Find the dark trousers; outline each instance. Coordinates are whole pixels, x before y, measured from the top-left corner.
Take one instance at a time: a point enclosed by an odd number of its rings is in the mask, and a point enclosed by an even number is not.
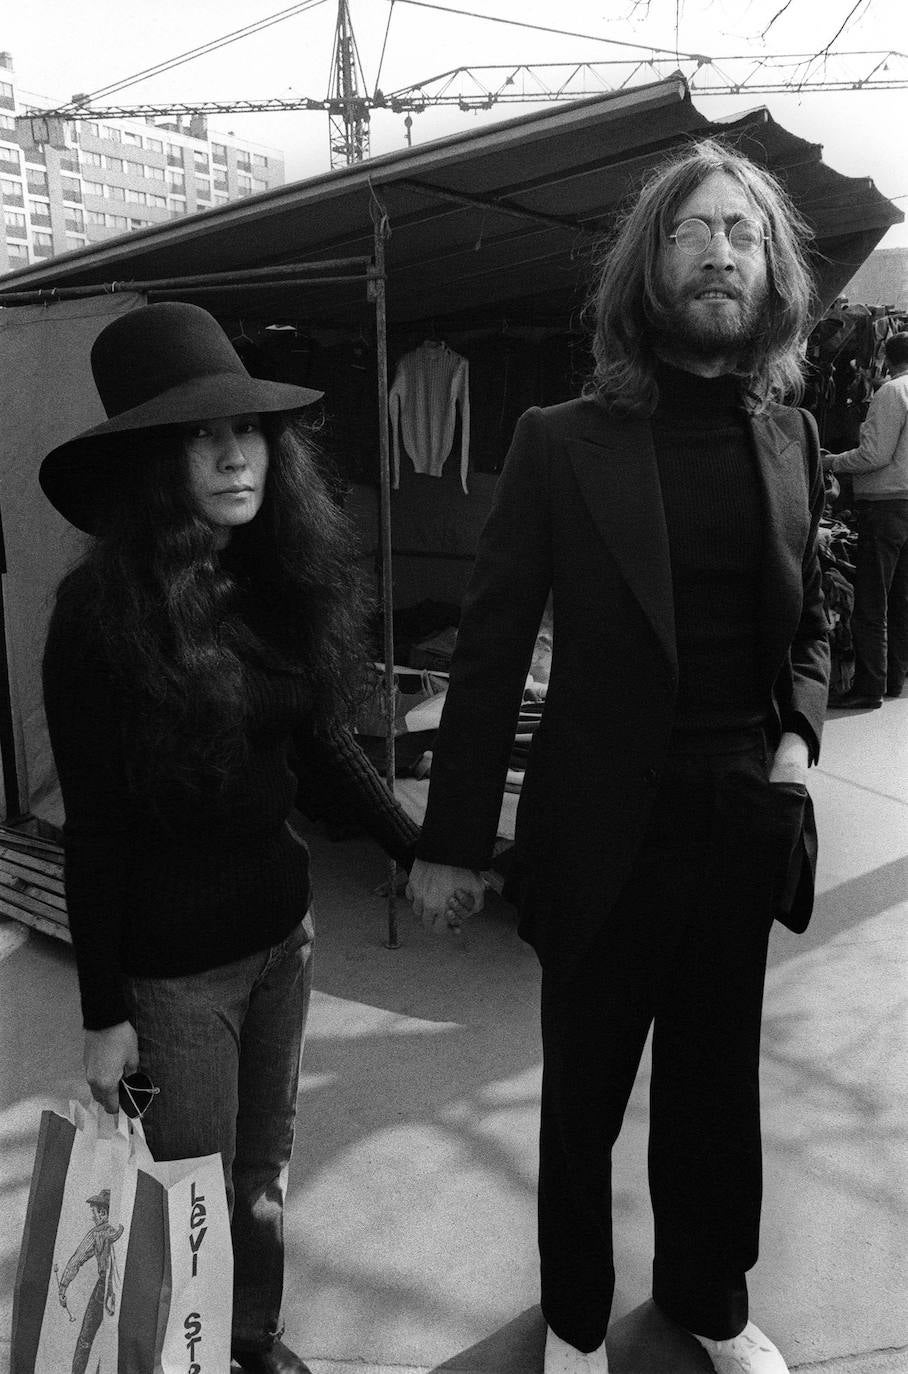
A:
[[[855,651],[854,692],[881,697],[886,690],[894,694],[900,691],[908,674],[908,500],[859,501],[859,532],[856,558],[855,597],[852,618],[852,634]]]
[[[611,1157],[651,1023],[653,1032],[648,1174],[655,1224],[653,1298],[665,1312],[689,1330],[721,1340],[737,1334],[747,1322],[746,1272],[757,1260],[762,1184],[758,1070],[763,986],[772,901],[799,833],[805,789],[768,783],[763,737],[742,752],[671,756],[644,845],[616,907],[607,914],[597,946],[567,980],[543,976],[542,1021],[544,1060],[540,1154],[539,1221],[543,1312],[559,1337],[587,1352],[604,1340],[614,1287],[611,1217]]]

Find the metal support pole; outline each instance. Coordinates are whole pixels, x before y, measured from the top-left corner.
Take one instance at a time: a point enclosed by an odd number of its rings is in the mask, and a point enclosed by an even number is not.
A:
[[[391,535],[391,482],[388,422],[388,392],[385,240],[389,232],[387,210],[372,189],[370,212],[373,223],[375,272],[369,283],[369,292],[375,304],[379,458],[380,462],[380,532],[383,623],[383,647],[385,668],[386,734],[385,769],[386,783],[393,794],[395,785],[394,689],[393,582]],[[396,865],[392,859],[389,866],[387,948],[399,949],[395,881]]]

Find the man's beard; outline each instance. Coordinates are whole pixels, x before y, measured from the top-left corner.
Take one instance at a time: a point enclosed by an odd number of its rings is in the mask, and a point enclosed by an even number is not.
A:
[[[650,308],[649,321],[655,340],[668,352],[678,352],[703,358],[737,357],[748,352],[762,330],[768,288],[764,286],[761,290],[744,292],[736,296],[732,307],[697,312],[694,300],[695,293],[690,293],[680,300],[662,302]]]

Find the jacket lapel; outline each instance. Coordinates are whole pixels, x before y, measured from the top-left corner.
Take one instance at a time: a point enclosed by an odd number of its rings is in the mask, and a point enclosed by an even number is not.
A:
[[[770,673],[774,676],[795,633],[801,613],[803,596],[802,559],[809,531],[810,518],[806,493],[802,450],[799,437],[790,433],[770,414],[749,416],[765,515],[765,533],[759,610],[762,651]],[[800,425],[800,417],[792,410],[796,423]]]
[[[581,493],[599,532],[653,628],[672,668],[677,668],[672,585],[667,532],[654,448],[648,422],[633,420],[607,420],[596,426],[595,437],[568,439],[567,447]]]
[[[672,584],[668,540],[660,484],[649,422],[631,420],[600,420],[587,436],[568,439],[567,447],[581,493],[599,532],[655,632],[672,668],[677,667]],[[760,624],[762,651],[773,676],[797,627],[802,605],[801,561],[810,526],[800,439],[770,414],[748,416],[765,512],[764,558],[761,571]]]

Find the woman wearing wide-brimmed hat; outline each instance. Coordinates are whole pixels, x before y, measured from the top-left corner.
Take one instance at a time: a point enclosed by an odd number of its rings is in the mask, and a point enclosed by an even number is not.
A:
[[[192,304],[162,303],[130,311],[102,330],[92,350],[92,371],[109,419],[49,453],[39,473],[44,494],[69,521],[95,537],[86,555],[60,585],[43,663],[46,711],[65,804],[66,893],[84,1016],[86,1075],[94,1097],[115,1112],[120,1078],[141,1067],[160,1091],[146,1119],[148,1143],[159,1160],[222,1152],[232,1217],[235,1258],[233,1354],[243,1368],[270,1374],[299,1374],[308,1367],[281,1340],[283,1197],[292,1143],[301,1045],[312,979],[309,852],[288,821],[301,779],[321,781],[399,863],[409,864],[416,832],[345,729],[360,666],[363,603],[345,523],[313,461],[304,411],[321,393],[250,377],[214,317]]]

